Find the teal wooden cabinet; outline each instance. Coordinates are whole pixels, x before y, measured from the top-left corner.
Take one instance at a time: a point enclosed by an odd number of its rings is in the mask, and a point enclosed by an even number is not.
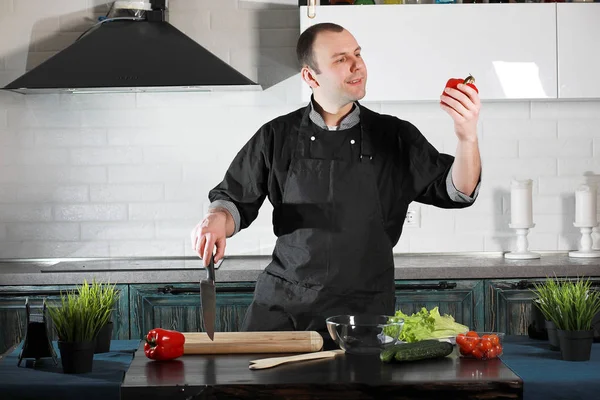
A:
[[[536,279],[526,280],[513,279],[511,280],[489,280],[485,281],[485,301],[486,305],[485,320],[485,327],[486,331],[501,332],[512,335],[527,335],[527,329],[531,322],[531,313],[532,299],[535,297],[532,291],[534,282],[539,282],[543,280]]]
[[[535,283],[543,282],[546,278],[538,278],[534,279],[519,279],[485,280],[485,302],[486,306],[485,317],[485,325],[486,331],[493,331],[502,332],[512,335],[527,335],[529,326],[532,322],[532,300],[536,297],[533,291]],[[600,288],[600,278],[590,278],[593,287]]]
[[[25,305],[28,298],[32,307],[42,306],[44,298],[47,303],[59,302],[61,292],[75,289],[76,285],[64,285],[59,286],[0,286],[0,353],[4,352],[23,339],[26,332],[26,325],[27,319]],[[129,339],[129,325],[128,285],[117,285],[119,297],[113,317],[113,339]],[[57,339],[51,320],[47,314],[48,330],[53,340]],[[37,313],[37,308],[31,311]]]
[[[483,328],[484,297],[483,292],[483,280],[463,280],[441,281],[424,280],[414,281],[401,281],[396,281],[395,297],[396,301],[396,310],[400,310],[404,313],[409,315],[425,307],[429,310],[437,306],[442,314],[452,315],[456,321],[467,326],[471,329],[479,330]]]
[[[142,338],[149,330],[158,327],[186,332],[204,332],[202,317],[199,283],[193,284],[148,284],[130,285],[131,323],[131,338]],[[215,328],[217,332],[239,331],[246,311],[252,300],[255,285],[254,281],[241,283],[216,283],[216,317]]]

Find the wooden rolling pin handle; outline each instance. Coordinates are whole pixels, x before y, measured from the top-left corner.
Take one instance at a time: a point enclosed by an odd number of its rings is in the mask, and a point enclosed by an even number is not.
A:
[[[319,333],[312,331],[296,331],[288,332],[283,331],[279,332],[215,332],[214,341],[210,340],[205,332],[184,332],[185,339],[184,350],[184,354],[225,354],[248,353],[296,353],[313,352],[321,350],[323,346],[323,338]]]

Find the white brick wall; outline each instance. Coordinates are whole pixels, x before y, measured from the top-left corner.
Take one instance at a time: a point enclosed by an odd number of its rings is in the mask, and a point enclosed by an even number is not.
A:
[[[61,95],[22,96],[0,91],[0,257],[47,257],[192,255],[188,234],[208,207],[207,192],[219,182],[235,153],[265,121],[302,106],[296,84],[295,44],[299,27],[296,0],[171,0],[170,22],[265,88],[264,92]],[[510,220],[510,181],[513,177],[534,179],[534,227],[528,238],[533,250],[564,250],[576,248],[580,237],[573,226],[574,190],[585,180],[600,183],[600,101],[522,102],[484,102],[481,116],[480,140],[484,169],[480,197],[474,206],[463,210],[446,210],[415,204],[410,207],[421,207],[421,228],[406,228],[395,250],[399,252],[500,251],[514,249],[514,233],[507,227]],[[0,0],[0,82],[2,86],[69,44],[107,10],[107,0]],[[456,143],[450,118],[433,103],[375,103],[366,105],[376,111],[392,114],[415,123],[438,149],[453,154]],[[265,204],[253,226],[228,241],[227,254],[270,254],[275,241],[271,225],[271,205]],[[600,235],[595,234],[596,247]]]

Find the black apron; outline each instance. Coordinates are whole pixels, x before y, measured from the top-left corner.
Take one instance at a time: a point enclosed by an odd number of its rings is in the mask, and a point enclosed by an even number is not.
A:
[[[376,179],[372,164],[374,156],[368,134],[361,123],[354,128],[359,132],[351,160],[311,158],[311,145],[320,133],[309,120],[310,107],[306,108],[300,126],[296,148],[292,157],[283,193],[282,204],[273,211],[279,217],[275,227],[278,237],[273,254],[273,260],[257,280],[254,298],[246,314],[242,328],[245,331],[304,330],[326,331],[325,319],[330,316],[344,314],[394,314],[394,279],[393,246],[385,231]]]

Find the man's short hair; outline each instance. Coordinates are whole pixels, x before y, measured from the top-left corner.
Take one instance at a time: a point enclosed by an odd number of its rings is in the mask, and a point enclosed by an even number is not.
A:
[[[321,23],[308,27],[300,36],[297,43],[296,54],[301,68],[307,66],[313,69],[317,74],[321,73],[314,58],[313,46],[318,34],[322,32],[341,32],[345,29],[338,24],[332,23]]]

